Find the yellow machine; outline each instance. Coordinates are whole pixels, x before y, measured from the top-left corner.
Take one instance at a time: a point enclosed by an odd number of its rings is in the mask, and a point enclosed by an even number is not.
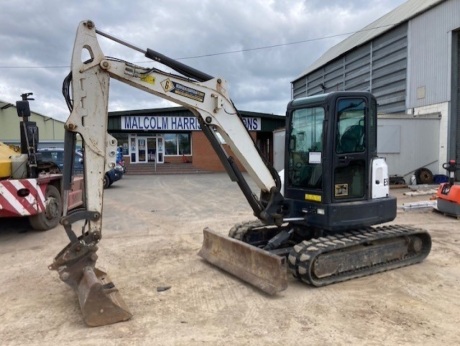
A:
[[[0,179],[3,178],[7,178],[11,176],[12,174],[12,157],[18,155],[18,152],[12,148],[12,147],[1,142],[0,143]]]

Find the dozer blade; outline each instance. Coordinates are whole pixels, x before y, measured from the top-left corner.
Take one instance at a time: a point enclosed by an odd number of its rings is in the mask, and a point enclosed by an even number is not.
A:
[[[77,292],[81,309],[85,323],[90,326],[101,326],[129,320],[132,316],[126,304],[106,273],[96,268],[86,267],[83,272],[83,276],[78,286]]]
[[[204,238],[202,247],[198,255],[210,263],[220,268],[249,283],[267,293],[273,295],[286,289],[288,284],[287,281],[287,271],[284,257],[277,256],[268,252],[238,240],[228,237],[220,235],[206,227],[203,231]]]

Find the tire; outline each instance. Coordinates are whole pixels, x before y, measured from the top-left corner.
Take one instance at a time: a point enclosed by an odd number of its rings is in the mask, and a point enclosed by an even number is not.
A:
[[[433,183],[433,175],[431,171],[429,169],[425,168],[420,168],[415,172],[417,185],[418,184],[429,184]]]
[[[110,179],[107,174],[105,174],[103,180],[103,187],[105,188],[109,188],[111,186],[111,182]]]
[[[48,185],[45,194],[45,200],[46,208],[45,212],[35,215],[29,217],[29,222],[31,226],[34,230],[40,231],[44,231],[49,230],[55,227],[59,224],[60,219],[62,215],[63,208],[62,199],[61,195],[59,191],[56,187],[52,185]]]

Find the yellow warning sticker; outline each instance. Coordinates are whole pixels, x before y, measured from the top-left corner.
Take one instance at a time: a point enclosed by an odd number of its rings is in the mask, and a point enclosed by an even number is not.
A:
[[[154,84],[155,82],[155,77],[151,75],[144,75],[140,77],[141,80],[145,82],[150,84]]]
[[[307,194],[305,194],[305,200],[313,201],[317,202],[321,202],[322,198],[321,199],[321,195]]]

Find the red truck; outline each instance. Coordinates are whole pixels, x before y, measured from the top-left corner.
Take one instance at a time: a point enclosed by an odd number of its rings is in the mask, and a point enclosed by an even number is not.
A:
[[[65,207],[63,201],[63,191],[62,186],[63,176],[58,166],[52,162],[41,160],[40,155],[37,151],[39,140],[38,128],[35,122],[29,121],[30,113],[29,102],[31,93],[22,94],[22,100],[16,103],[18,115],[24,119],[20,123],[21,143],[20,147],[10,146],[0,142],[0,217],[28,217],[32,228],[38,230],[48,230],[58,225],[64,209],[70,210],[83,204],[83,177],[75,176]]]

